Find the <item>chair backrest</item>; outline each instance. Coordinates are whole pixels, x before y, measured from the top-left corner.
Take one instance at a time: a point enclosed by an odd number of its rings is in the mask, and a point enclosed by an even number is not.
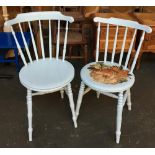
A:
[[[65,33],[64,40],[63,50],[62,59],[64,62],[66,51],[67,38],[68,30],[68,25],[74,21],[74,18],[69,16],[66,16],[56,11],[48,11],[44,12],[35,12],[18,14],[17,17],[11,20],[6,21],[5,24],[6,26],[10,26],[14,38],[19,52],[24,63],[24,65],[27,65],[28,62],[32,63],[33,62],[32,57],[32,52],[30,52],[29,48],[26,42],[22,27],[22,23],[27,23],[28,25],[32,41],[33,48],[35,57],[36,62],[37,61],[39,60],[37,47],[36,42],[33,31],[35,27],[33,26],[32,22],[36,22],[38,24],[38,28],[37,33],[39,33],[41,50],[42,54],[42,59],[45,59],[44,39],[43,36],[42,27],[42,23],[43,21],[47,21],[49,26],[48,25],[49,41],[49,58],[52,59],[52,29],[52,21],[57,21],[58,28],[57,29],[57,34],[56,53],[56,59],[60,58],[59,57],[60,36],[60,22],[62,21],[66,23]],[[17,24],[19,26],[19,30],[20,30],[24,45],[25,45],[26,52],[27,54],[28,60],[26,60],[26,57],[20,46],[20,45],[14,31],[13,26]]]
[[[97,35],[96,52],[96,62],[98,61],[99,57],[99,47],[101,28],[101,24],[106,24],[106,33],[105,40],[104,63],[109,60],[107,60],[108,46],[110,32],[109,30],[111,25],[115,26],[116,28],[113,45],[113,48],[110,62],[113,63],[114,63],[115,54],[116,54],[118,33],[119,31],[119,27],[124,27],[125,29],[123,38],[122,45],[119,58],[119,62],[117,62],[119,65],[124,67],[125,70],[126,68],[127,70],[129,61],[133,46],[134,46],[134,42],[136,38],[137,30],[138,30],[142,31],[140,40],[138,44],[137,50],[135,53],[135,55],[132,64],[131,63],[130,73],[132,73],[136,64],[137,59],[139,54],[142,43],[144,39],[145,33],[151,33],[152,31],[152,29],[148,26],[139,24],[138,22],[134,21],[127,20],[115,18],[107,18],[95,17],[93,21],[98,23]],[[134,32],[131,40],[125,61],[125,63],[123,66],[122,62],[125,49],[125,45],[127,40],[127,35],[129,27],[131,30],[132,28]]]

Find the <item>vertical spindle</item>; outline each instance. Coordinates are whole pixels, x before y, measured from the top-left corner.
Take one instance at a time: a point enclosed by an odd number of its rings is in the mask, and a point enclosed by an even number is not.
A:
[[[107,57],[108,46],[109,36],[109,24],[107,24],[106,35],[106,41],[105,46],[104,59],[104,63],[106,63]]]
[[[56,59],[58,59],[59,55],[59,51],[60,37],[60,20],[58,20],[58,27],[57,34],[57,38],[56,51]]]
[[[117,25],[116,29],[114,42],[112,54],[111,62],[112,62],[113,64],[115,55],[116,47],[117,40],[118,30],[119,26]]]
[[[127,56],[124,68],[126,69],[128,65],[129,60],[132,50],[135,38],[137,30],[138,29],[135,29],[133,37],[131,41],[130,45]]]
[[[99,54],[99,45],[100,31],[100,22],[98,23],[97,34],[97,38],[96,51],[96,62],[98,62]]]
[[[45,54],[44,47],[43,36],[42,32],[41,21],[39,19],[39,24],[40,36],[40,40],[41,44],[42,56],[44,60],[45,58]]]
[[[126,40],[128,29],[128,27],[126,27],[124,35],[123,43],[122,46],[119,60],[119,66],[121,66],[123,56],[124,52],[124,51]]]
[[[38,62],[38,54],[35,42],[34,37],[31,26],[30,22],[28,22],[29,27],[31,36],[32,42],[33,47],[36,59]]]
[[[136,63],[140,50],[141,47],[144,39],[145,33],[145,31],[143,31],[140,41],[139,45],[136,52],[132,65],[130,71],[130,73],[132,73],[136,64]]]
[[[20,31],[21,31],[21,34],[23,41],[26,51],[27,54],[29,59],[30,63],[32,63],[32,59],[30,53],[26,40],[24,34],[20,23],[18,23]]]
[[[49,20],[49,54],[50,60],[52,57],[52,43],[51,30],[51,20]]]
[[[27,65],[27,62],[26,61],[23,53],[20,46],[16,36],[12,26],[11,27],[11,31],[13,36],[15,40],[15,42],[17,46],[17,47],[22,59],[25,66]]]
[[[63,61],[64,61],[66,53],[66,49],[67,41],[68,27],[68,20],[66,23],[66,28],[64,41],[63,54]]]

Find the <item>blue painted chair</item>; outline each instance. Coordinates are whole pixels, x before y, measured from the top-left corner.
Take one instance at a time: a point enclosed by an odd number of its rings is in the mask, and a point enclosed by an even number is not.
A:
[[[0,51],[1,49],[0,56],[0,62],[3,63],[14,62],[16,64],[16,68],[19,73],[20,67],[18,57],[18,50],[14,39],[11,32],[0,32]],[[8,51],[8,50],[12,49],[13,49],[15,57],[14,59],[6,59],[5,56]],[[24,49],[25,48],[22,37],[20,32],[16,32],[15,35],[16,33],[17,38],[19,41],[19,43],[21,47],[22,48]],[[29,32],[24,32],[24,34],[26,41],[28,45],[29,47],[31,42],[31,37]]]

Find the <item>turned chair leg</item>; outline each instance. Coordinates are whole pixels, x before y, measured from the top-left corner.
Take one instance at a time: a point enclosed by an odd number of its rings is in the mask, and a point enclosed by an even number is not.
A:
[[[28,118],[28,127],[29,141],[32,141],[32,130],[33,132],[32,123],[32,91],[31,90],[27,90],[27,102],[28,116],[27,114]]]
[[[128,90],[127,91],[128,95],[127,93],[127,103],[128,109],[130,112],[131,108],[131,104],[132,106],[131,99],[131,93],[130,89]]]
[[[75,108],[73,99],[73,95],[71,87],[71,84],[68,84],[67,87],[67,93],[69,98],[70,106],[72,114],[72,118],[74,123],[74,127],[77,128],[77,120],[75,112]]]
[[[117,112],[116,119],[116,143],[119,143],[120,142],[121,130],[122,118],[123,104],[123,92],[120,92],[118,96]]]
[[[84,92],[85,85],[82,81],[81,83],[81,86],[80,87],[77,101],[76,110],[76,116],[78,119],[79,112],[81,105]]]

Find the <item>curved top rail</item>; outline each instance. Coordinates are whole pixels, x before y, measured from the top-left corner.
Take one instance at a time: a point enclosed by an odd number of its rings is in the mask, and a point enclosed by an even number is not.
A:
[[[150,33],[152,32],[152,28],[148,26],[137,23],[139,22],[128,20],[116,18],[113,17],[109,18],[95,17],[94,20],[94,22],[99,22],[104,23],[117,25],[122,26],[133,28],[134,28],[145,31],[145,32]]]
[[[74,18],[70,16],[66,16],[61,13],[62,12],[54,11],[47,11],[43,12],[35,12],[25,13],[19,14],[16,16],[17,17],[13,19],[5,22],[5,26],[10,26],[20,22],[20,23],[29,21],[40,20],[63,20],[67,21],[71,23],[74,22]]]

